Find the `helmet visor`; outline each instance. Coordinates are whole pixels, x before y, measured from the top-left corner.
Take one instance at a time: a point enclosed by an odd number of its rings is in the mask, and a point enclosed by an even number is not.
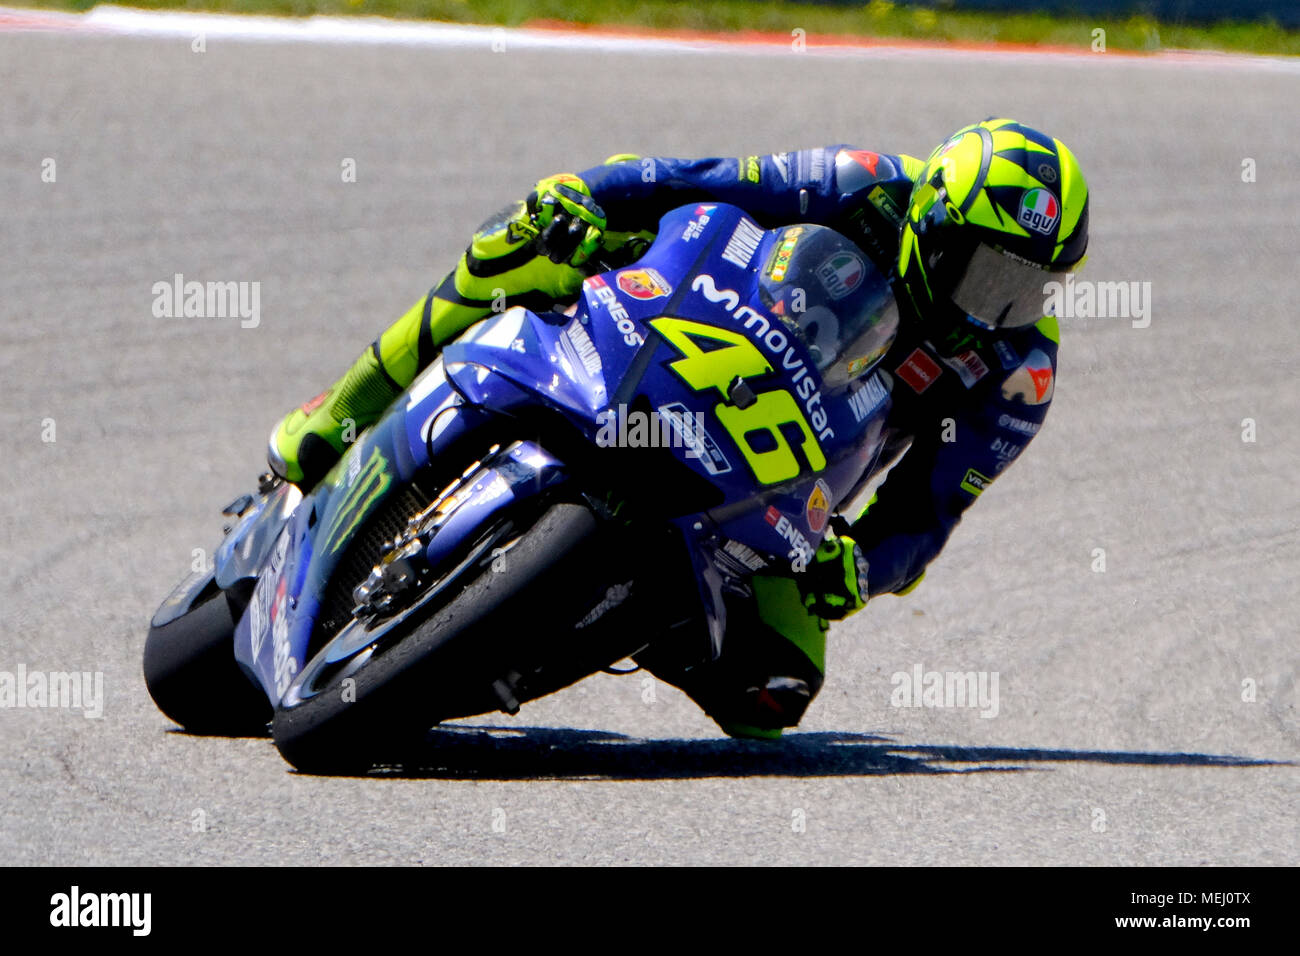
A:
[[[989,329],[1010,329],[1031,325],[1043,318],[1048,294],[1045,285],[1053,281],[1061,281],[1074,269],[1052,270],[979,242],[951,295],[952,302],[977,323]]]

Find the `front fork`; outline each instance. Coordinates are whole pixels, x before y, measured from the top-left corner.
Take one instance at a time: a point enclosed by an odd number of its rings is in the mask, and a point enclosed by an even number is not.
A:
[[[364,581],[353,590],[353,616],[366,623],[398,612],[424,591],[432,579],[464,550],[465,543],[492,520],[564,480],[568,476],[563,464],[532,442],[517,441],[504,448],[494,444],[484,457],[467,468],[460,477],[443,489],[432,503],[410,518],[405,529],[381,547],[381,558]]]

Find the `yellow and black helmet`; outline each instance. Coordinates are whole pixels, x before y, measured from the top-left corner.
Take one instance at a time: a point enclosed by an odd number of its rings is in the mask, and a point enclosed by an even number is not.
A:
[[[913,188],[901,232],[898,273],[916,311],[935,326],[933,339],[945,332],[951,322],[969,322],[989,331],[1018,328],[1036,323],[1044,315],[1045,284],[1079,268],[1087,252],[1088,188],[1073,153],[1060,141],[1010,119],[999,118],[968,126],[953,134],[930,155]]]

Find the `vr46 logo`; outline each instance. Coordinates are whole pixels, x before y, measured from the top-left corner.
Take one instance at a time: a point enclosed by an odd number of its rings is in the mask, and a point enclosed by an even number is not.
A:
[[[740,333],[685,319],[665,317],[649,322],[683,357],[670,363],[672,370],[697,392],[715,387],[725,400],[715,406],[714,413],[742,453],[759,483],[769,485],[795,478],[800,474],[800,464],[782,429],[782,425],[795,425],[803,435],[799,444],[813,472],[821,471],[827,463],[815,435],[797,401],[787,390],[779,389],[756,393],[754,401],[743,408],[730,402],[729,389],[735,378],[749,379],[771,371],[772,367],[751,340]],[[705,352],[695,339],[705,340],[715,347]],[[762,450],[756,448],[750,437],[755,435]]]

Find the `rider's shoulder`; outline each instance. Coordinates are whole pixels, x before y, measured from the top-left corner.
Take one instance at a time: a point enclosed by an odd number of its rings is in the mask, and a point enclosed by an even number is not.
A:
[[[1050,402],[1053,393],[1059,340],[1059,329],[1056,317],[1048,315],[1035,324],[1008,333],[994,340],[989,349],[979,351],[988,361],[986,365],[994,371],[990,384],[994,391],[999,391],[1004,402],[1028,406],[1044,405]]]
[[[1024,357],[1036,353],[1049,359],[1054,366],[1059,347],[1060,337],[1059,323],[1055,316],[1048,314],[1035,323],[1022,328],[1006,332],[995,342],[995,346],[1000,365],[1008,372],[1014,372],[1022,363]]]
[[[1050,347],[1050,351],[1054,354],[1060,342],[1059,324],[1056,316],[1050,314],[1045,316],[1032,326],[1033,333],[1038,337],[1040,343]]]
[[[1060,333],[1058,320],[1054,315],[1046,314],[1037,322],[1011,333],[1009,337],[1021,350],[1038,349],[1054,357],[1059,347]]]
[[[855,193],[879,185],[900,186],[909,190],[923,166],[923,161],[907,155],[876,152],[847,145],[838,145],[827,148],[827,152],[833,156],[836,189],[841,193]]]

